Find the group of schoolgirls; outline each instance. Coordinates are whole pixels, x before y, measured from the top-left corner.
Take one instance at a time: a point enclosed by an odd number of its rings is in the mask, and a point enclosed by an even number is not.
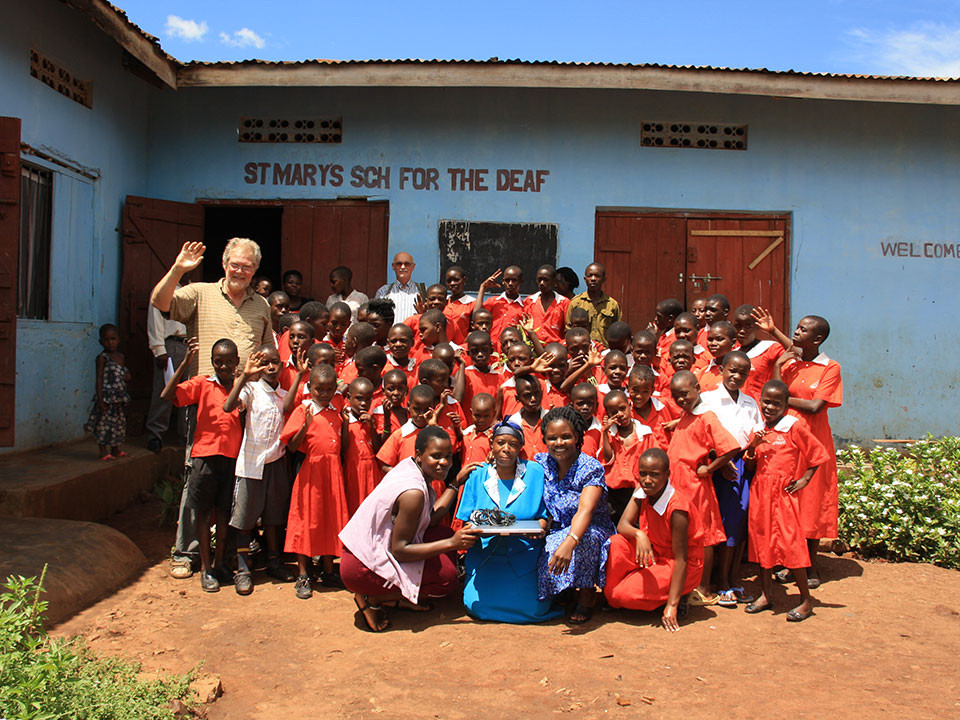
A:
[[[839,366],[818,351],[830,331],[826,321],[814,315],[801,320],[792,340],[781,333],[765,310],[744,304],[733,312],[721,294],[694,303],[689,314],[676,299],[659,302],[651,329],[635,333],[622,321],[608,326],[605,346],[591,340],[589,314],[552,306],[566,300],[538,281],[542,291],[520,303],[504,294],[486,302],[463,295],[464,271],[452,267],[444,284],[430,285],[415,315],[395,324],[390,300],[374,300],[361,307],[355,323],[348,304],[307,303],[293,316],[270,299],[277,347],[262,346],[239,371],[236,347],[226,339],[212,349],[214,376],[179,382],[196,345],[163,391],[179,405],[199,405],[187,502],[196,512],[204,591],[232,581],[240,595],[253,592],[247,553],[251,533],[259,520],[264,529],[268,574],[283,581],[295,579],[280,561],[282,551],[297,556],[296,596],[310,598],[314,557],[322,558],[318,577],[323,584],[339,586],[334,560],[343,550],[337,533],[387,471],[413,453],[418,432],[429,425],[445,427],[454,445],[453,477],[461,466],[488,459],[491,432],[498,418],[507,418],[524,430],[523,458],[545,451],[540,422],[548,409],[570,404],[589,424],[581,450],[604,463],[610,509],[623,537],[612,546],[606,594],[611,606],[647,608],[651,594],[640,587],[651,564],[638,536],[653,517],[668,526],[673,509],[682,508],[689,514],[688,541],[703,572],[688,564],[684,592],[692,605],[746,605],[748,613],[769,609],[772,568],[785,567],[778,579],[797,582],[803,601],[787,618],[800,621],[811,613],[808,587],[819,579],[813,566],[816,540],[836,532],[836,473],[826,408],[841,404]],[[639,459],[650,448],[663,448],[669,460],[669,502],[645,502]],[[747,539],[751,559],[762,567],[762,596],[750,599],[736,583],[740,553]],[[209,524],[214,511],[218,538],[236,532],[237,574],[228,572],[221,541],[210,559]],[[715,558],[718,594],[711,590]],[[758,329],[776,340],[758,340]]]

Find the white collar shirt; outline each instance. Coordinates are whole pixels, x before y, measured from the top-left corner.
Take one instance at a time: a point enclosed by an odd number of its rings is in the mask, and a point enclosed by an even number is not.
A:
[[[705,406],[714,412],[726,430],[735,438],[743,449],[747,446],[751,433],[758,423],[762,423],[762,417],[757,402],[750,396],[744,392],[740,391],[735,402],[726,387],[722,386],[714,390],[702,393],[701,398]]]
[[[254,382],[248,382],[240,391],[239,399],[240,405],[246,412],[244,435],[236,465],[236,476],[245,478],[262,479],[264,466],[281,458],[285,450],[280,441],[284,420],[282,407],[287,391],[278,386],[274,389],[261,378]]]

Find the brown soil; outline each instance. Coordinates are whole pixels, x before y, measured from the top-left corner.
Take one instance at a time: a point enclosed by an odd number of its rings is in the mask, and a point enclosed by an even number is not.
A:
[[[471,621],[457,600],[449,597],[429,616],[394,611],[392,629],[380,637],[360,630],[350,593],[320,589],[309,602],[296,599],[292,584],[279,585],[257,572],[254,595],[240,598],[229,587],[214,595],[201,592],[198,578],[176,581],[166,573],[172,529],[158,529],[159,504],[155,501],[131,507],[110,522],[141,546],[151,565],[134,583],[57,627],[57,635],[84,635],[95,649],[139,660],[144,669],[183,672],[203,662],[203,672],[220,673],[225,695],[208,709],[208,718],[263,718],[303,712],[318,718],[499,718],[564,714],[577,718],[625,717],[755,717],[763,715],[821,718],[874,716],[942,718],[960,716],[960,574],[927,565],[867,563],[848,557],[822,556],[826,583],[816,592],[815,616],[800,624],[785,623],[785,612],[795,604],[778,589],[777,612],[748,617],[741,609],[692,609],[680,632],[671,636],[658,627],[658,614],[605,610],[583,629],[561,622],[521,627]]]

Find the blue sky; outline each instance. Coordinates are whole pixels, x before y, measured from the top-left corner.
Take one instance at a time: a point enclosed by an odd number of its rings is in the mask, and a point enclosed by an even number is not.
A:
[[[290,2],[183,0],[115,0],[141,28],[159,37],[165,50],[180,60],[237,60],[254,57],[269,60],[403,58],[564,60],[707,65],[847,73],[960,76],[960,0],[830,0],[743,2],[616,0],[529,2],[519,0],[392,2]]]

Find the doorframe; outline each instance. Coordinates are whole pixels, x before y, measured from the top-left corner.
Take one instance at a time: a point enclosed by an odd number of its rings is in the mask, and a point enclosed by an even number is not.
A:
[[[763,219],[782,220],[784,224],[784,274],[785,282],[784,313],[786,324],[791,324],[791,248],[793,211],[752,211],[736,210],[726,211],[714,209],[678,209],[647,207],[609,206],[596,206],[594,228],[595,233],[594,246],[594,255],[596,254],[597,232],[598,225],[597,220],[600,216],[617,217],[650,217],[673,218],[688,220],[750,220]]]

